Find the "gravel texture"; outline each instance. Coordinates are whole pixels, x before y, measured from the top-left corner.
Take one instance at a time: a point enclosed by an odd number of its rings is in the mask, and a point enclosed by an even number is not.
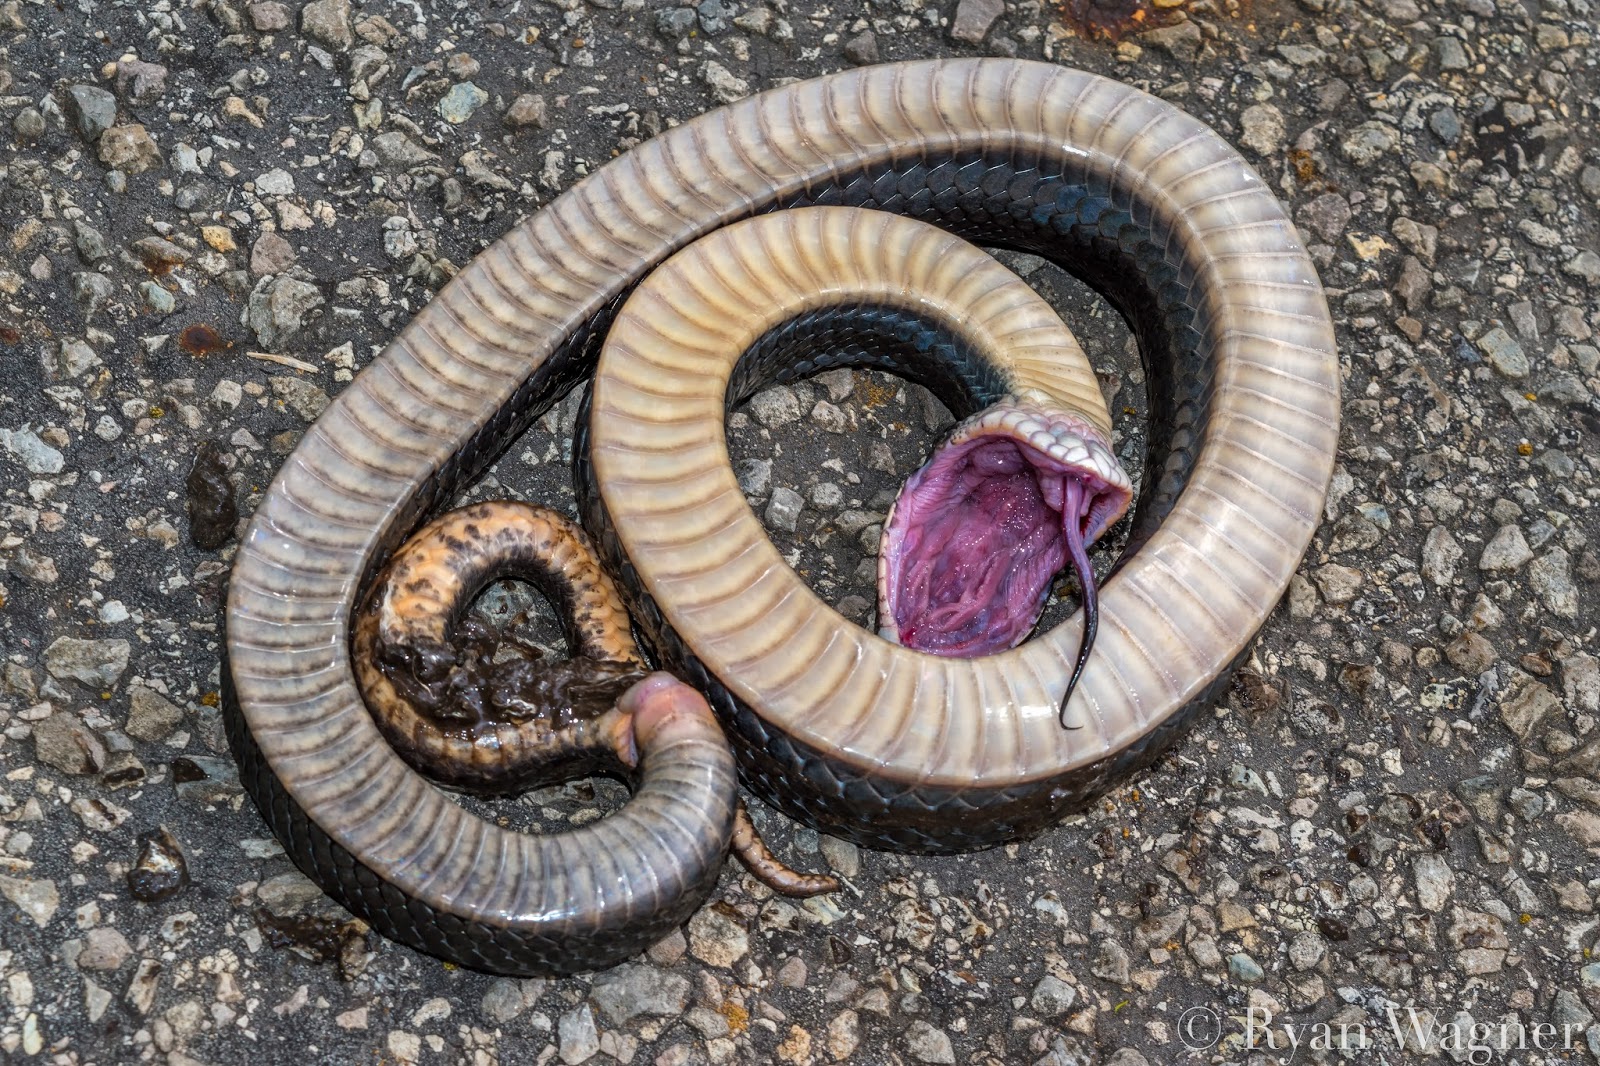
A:
[[[428,2],[0,0],[0,922],[0,1060],[75,1063],[984,1063],[1121,1066],[1190,1062],[1584,1062],[1600,1056],[1600,772],[1596,479],[1600,472],[1600,146],[1593,0],[1326,0],[1157,6],[1117,43],[1070,28],[1081,2],[872,0],[847,11],[807,0]],[[201,550],[191,539],[189,472],[203,444],[214,443],[197,510],[206,543],[227,537],[226,480],[245,516],[307,423],[463,262],[574,180],[672,123],[793,77],[931,53],[1040,57],[1133,81],[1194,112],[1241,146],[1300,223],[1329,291],[1347,373],[1344,441],[1323,530],[1231,694],[1170,757],[1057,830],[1027,845],[943,860],[870,853],[754,812],[783,855],[846,879],[835,898],[779,900],[731,866],[708,907],[638,961],[589,979],[512,981],[465,972],[370,936],[293,869],[240,789],[217,712],[223,587],[234,543]],[[891,493],[950,419],[923,391],[890,378],[841,371],[759,396],[732,418],[732,447],[744,488],[792,563],[849,617],[871,620],[874,542]],[[1052,267],[1008,260],[1060,304],[1104,374],[1126,457],[1138,467],[1143,384],[1120,319]],[[471,498],[513,494],[571,507],[565,466],[576,399],[568,399],[513,449]],[[580,783],[499,807],[503,817],[558,827],[619,799],[615,787]],[[516,585],[485,597],[491,615],[537,603]]]

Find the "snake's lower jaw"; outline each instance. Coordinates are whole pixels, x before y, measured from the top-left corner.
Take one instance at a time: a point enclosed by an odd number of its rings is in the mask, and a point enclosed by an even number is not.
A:
[[[1132,486],[1114,456],[1106,433],[1072,413],[1009,398],[965,421],[905,485],[884,525],[879,557],[879,628],[882,635],[906,646],[943,656],[972,657],[1004,651],[1025,639],[1036,624],[1056,572],[1071,563],[1083,584],[1086,611],[1094,601],[1093,577],[1084,548],[1128,510]],[[1093,631],[1086,623],[1086,648]]]

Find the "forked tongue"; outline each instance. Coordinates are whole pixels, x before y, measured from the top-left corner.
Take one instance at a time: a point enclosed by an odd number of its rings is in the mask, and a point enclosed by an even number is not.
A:
[[[1061,725],[1067,729],[1067,706],[1090,657],[1098,626],[1098,600],[1096,578],[1089,559],[1083,533],[1083,517],[1088,509],[1083,482],[1069,478],[1065,486],[1061,519],[1067,553],[1079,581],[1084,619],[1084,627],[1074,667],[1061,701],[1059,710]]]

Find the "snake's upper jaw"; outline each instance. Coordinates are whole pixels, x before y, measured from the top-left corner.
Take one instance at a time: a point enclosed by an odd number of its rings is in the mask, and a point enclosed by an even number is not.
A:
[[[1093,639],[1094,577],[1084,548],[1128,510],[1132,484],[1116,460],[1105,433],[1073,414],[1010,398],[965,421],[904,486],[885,524],[879,554],[879,629],[883,636],[909,647],[944,656],[973,657],[1003,651],[1021,642],[1032,630],[1045,603],[1054,574],[1071,562],[1084,588],[1085,642],[1066,694],[1076,682]]]

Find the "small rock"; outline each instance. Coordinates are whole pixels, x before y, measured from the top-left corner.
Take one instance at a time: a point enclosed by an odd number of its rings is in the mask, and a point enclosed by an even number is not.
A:
[[[1139,35],[1139,40],[1145,44],[1163,51],[1182,64],[1194,64],[1198,59],[1203,43],[1202,31],[1194,21],[1184,20],[1173,25],[1155,28]]]
[[[879,62],[879,53],[876,35],[869,29],[862,32],[848,39],[843,46],[843,53],[848,60],[858,65],[870,65]]]
[[[1283,114],[1278,108],[1268,103],[1254,104],[1245,110],[1241,116],[1242,134],[1241,141],[1262,156],[1273,157],[1282,149],[1285,136],[1285,123]]]
[[[793,390],[786,386],[780,385],[760,391],[748,401],[748,412],[764,426],[770,429],[791,423],[799,418],[801,413],[799,398]]]
[[[453,124],[460,124],[466,122],[476,110],[489,100],[488,93],[472,82],[467,81],[454,84],[440,100],[437,106],[437,111],[444,120]]]
[[[1530,363],[1521,345],[1504,328],[1496,327],[1478,339],[1476,346],[1490,364],[1503,375],[1509,378],[1518,379],[1527,377],[1530,370]]]
[[[43,475],[60,473],[64,467],[64,457],[61,451],[44,442],[30,427],[14,431],[0,429],[0,448],[20,463],[29,473]]]
[[[124,731],[133,738],[152,743],[164,740],[183,722],[183,712],[156,692],[142,685],[134,684],[130,690],[130,710]]]
[[[1423,852],[1416,857],[1413,866],[1418,902],[1423,909],[1432,913],[1440,913],[1448,903],[1454,889],[1454,873],[1443,856],[1432,852]]]
[[[1563,618],[1576,619],[1578,611],[1578,592],[1573,580],[1570,556],[1564,549],[1555,548],[1537,560],[1529,567],[1528,578],[1530,586],[1551,613]]]
[[[1481,674],[1494,664],[1497,658],[1497,654],[1492,644],[1480,634],[1471,630],[1466,630],[1446,647],[1445,654],[1450,661],[1466,675],[1475,677]]]
[[[726,968],[730,967],[747,953],[749,946],[748,934],[745,928],[738,920],[713,905],[702,908],[688,923],[690,953],[709,965]]]
[[[731,104],[747,96],[750,91],[749,83],[733,75],[725,66],[714,60],[708,60],[700,68],[700,79],[710,88],[715,99],[724,104]]]
[[[1256,984],[1265,979],[1265,973],[1261,966],[1247,954],[1241,952],[1228,956],[1228,966],[1230,975],[1234,980],[1244,984]]]
[[[744,459],[735,464],[737,479],[741,489],[746,495],[758,497],[766,496],[771,486],[771,477],[772,461],[768,459]]]
[[[254,28],[260,33],[275,33],[287,29],[290,24],[290,10],[288,6],[275,0],[261,0],[261,2],[251,4],[247,10]]]
[[[690,982],[685,976],[642,964],[626,964],[599,974],[590,992],[590,999],[608,1024],[619,1029],[640,1016],[678,1016],[687,1008],[691,992]]]
[[[480,1003],[483,1013],[494,1023],[503,1025],[513,1020],[539,1000],[545,990],[545,981],[541,979],[520,980],[509,978],[497,978],[491,982]]]
[[[438,161],[438,156],[415,143],[403,133],[395,131],[380,134],[372,139],[372,149],[381,161],[387,166],[403,169]]]
[[[1547,686],[1522,671],[1512,669],[1510,678],[1501,696],[1499,709],[1502,719],[1514,735],[1523,740],[1527,739],[1546,716],[1560,710],[1560,701]],[[1500,672],[1504,675],[1508,668],[1503,666]]]
[[[354,39],[351,23],[351,9],[349,0],[314,0],[301,10],[301,31],[309,38],[337,52],[346,51],[352,46]]]
[[[104,767],[107,755],[105,745],[98,735],[70,713],[58,712],[32,725],[36,759],[66,775],[83,775],[98,773]]]
[[[1513,523],[1501,527],[1486,546],[1479,560],[1479,569],[1483,571],[1509,573],[1519,569],[1533,558],[1533,554],[1520,527]]]
[[[77,968],[100,972],[112,972],[120,968],[130,955],[132,948],[125,936],[114,928],[102,926],[92,929],[86,934],[84,946],[77,958]]]
[[[907,1029],[904,1037],[907,1050],[915,1061],[942,1066],[952,1066],[956,1061],[951,1040],[946,1033],[924,1021],[913,1021]]]
[[[136,175],[161,166],[162,158],[156,143],[143,125],[131,124],[108,128],[100,137],[98,145],[99,158],[105,165],[131,175]]]
[[[1072,986],[1052,975],[1047,975],[1036,984],[1030,997],[1029,1005],[1032,1011],[1044,1020],[1056,1017],[1071,1009],[1076,1001],[1077,993]]]
[[[166,829],[162,828],[156,832],[140,835],[141,848],[137,860],[126,876],[129,890],[135,899],[148,903],[164,902],[177,896],[190,884],[186,861],[177,842]]]
[[[31,880],[0,875],[0,893],[41,928],[47,926],[59,907],[60,897],[55,882],[47,879]]]
[[[61,680],[74,680],[91,687],[100,689],[112,687],[127,668],[132,648],[127,640],[119,639],[88,640],[63,637],[53,642],[44,652],[44,662],[51,675]]]
[[[1453,146],[1459,141],[1462,131],[1460,116],[1452,107],[1447,106],[1433,112],[1428,119],[1429,127],[1446,146]]]
[[[1445,526],[1439,525],[1431,529],[1423,544],[1420,566],[1423,577],[1433,583],[1436,587],[1443,588],[1450,586],[1454,579],[1456,565],[1464,554],[1463,549]]]
[[[1563,264],[1562,270],[1570,276],[1581,280],[1591,287],[1600,288],[1600,254],[1590,250],[1584,250]]]
[[[232,537],[239,517],[233,484],[224,463],[222,449],[213,441],[205,441],[199,446],[186,481],[187,494],[186,505],[192,543],[205,550],[218,549]]]
[[[1335,242],[1342,236],[1352,216],[1352,212],[1345,197],[1334,191],[1320,195],[1307,203],[1301,212],[1301,217],[1307,226],[1329,243]]]
[[[293,175],[281,168],[274,168],[257,176],[253,183],[257,194],[264,196],[289,196],[295,193],[296,187]]]
[[[73,117],[79,132],[86,142],[93,144],[109,129],[115,124],[117,104],[113,94],[101,88],[90,85],[73,85],[67,90],[68,108]]]
[[[117,88],[136,104],[148,104],[159,98],[164,93],[169,72],[165,66],[136,59],[124,59],[117,62],[116,77]]]
[[[524,93],[516,98],[504,114],[504,122],[510,129],[517,130],[530,128],[541,129],[548,128],[547,107],[544,98],[538,94]]]
[[[958,0],[950,30],[950,37],[954,40],[971,44],[979,44],[984,40],[994,23],[1004,12],[1003,0]]]
[[[253,330],[264,348],[271,351],[300,332],[309,313],[323,305],[323,296],[316,286],[292,277],[280,275],[261,279],[250,294],[246,310],[241,317],[242,324]]]
[[[1397,147],[1400,139],[1398,131],[1388,124],[1376,121],[1360,123],[1340,144],[1340,150],[1345,159],[1358,167],[1368,167]]]
[[[600,1043],[592,1011],[588,1004],[582,1004],[576,1008],[561,1015],[558,1021],[559,1057],[566,1066],[576,1066],[587,1061],[600,1051]]]
[[[250,261],[251,273],[260,276],[280,274],[295,263],[297,255],[291,244],[275,231],[267,231],[260,236],[252,247]]]
[[[787,532],[794,532],[797,527],[798,518],[804,506],[804,499],[799,493],[786,487],[779,487],[773,491],[771,499],[765,513],[766,522],[773,528]]]
[[[1090,971],[1097,977],[1118,985],[1128,985],[1130,976],[1130,960],[1127,952],[1121,945],[1110,939],[1102,939],[1096,949]]]

